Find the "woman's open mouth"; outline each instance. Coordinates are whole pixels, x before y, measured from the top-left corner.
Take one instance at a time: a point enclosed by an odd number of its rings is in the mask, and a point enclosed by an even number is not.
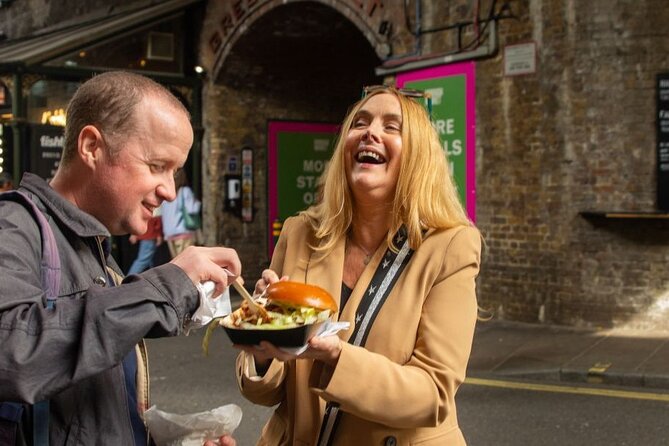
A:
[[[386,162],[385,158],[379,154],[375,152],[368,150],[362,150],[356,154],[355,159],[358,163],[377,164],[381,164]]]

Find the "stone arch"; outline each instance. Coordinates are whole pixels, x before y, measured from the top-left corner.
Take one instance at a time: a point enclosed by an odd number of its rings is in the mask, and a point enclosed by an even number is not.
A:
[[[383,59],[390,54],[390,46],[384,36],[378,33],[374,25],[375,22],[364,17],[360,8],[355,8],[355,2],[340,0],[311,0],[312,3],[318,3],[324,5],[333,9],[350,21],[361,33],[370,44],[379,58]],[[217,79],[224,64],[227,58],[235,44],[244,33],[259,19],[276,8],[292,3],[300,2],[305,0],[270,0],[250,13],[234,29],[232,33],[225,41],[216,53],[211,70],[213,79]]]

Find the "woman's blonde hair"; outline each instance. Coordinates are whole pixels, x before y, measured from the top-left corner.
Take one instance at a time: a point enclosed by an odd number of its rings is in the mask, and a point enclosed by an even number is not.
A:
[[[399,101],[402,114],[402,145],[400,171],[392,206],[392,216],[386,242],[394,249],[393,236],[402,225],[406,228],[410,247],[415,250],[421,245],[424,229],[444,229],[471,224],[461,203],[449,168],[445,152],[442,148],[439,137],[422,105],[392,87],[374,90],[352,106],[343,122],[330,163],[320,180],[319,203],[302,212],[310,220],[318,244],[312,248],[324,255],[330,253],[339,238],[346,235],[352,223],[353,199],[345,168],[345,146],[348,133],[359,111],[370,98],[378,94],[393,94]]]

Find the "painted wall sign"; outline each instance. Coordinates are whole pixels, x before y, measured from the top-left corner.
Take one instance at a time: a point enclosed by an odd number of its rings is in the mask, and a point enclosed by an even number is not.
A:
[[[432,94],[432,116],[433,124],[437,130],[445,152],[448,157],[450,166],[460,197],[472,221],[476,218],[475,154],[475,66],[473,62],[440,66],[397,75],[397,87],[413,88],[428,91]]]
[[[287,218],[315,203],[317,195],[317,182],[332,155],[339,125],[333,124],[287,121],[268,121],[268,201],[269,255],[271,256],[282,223]]]

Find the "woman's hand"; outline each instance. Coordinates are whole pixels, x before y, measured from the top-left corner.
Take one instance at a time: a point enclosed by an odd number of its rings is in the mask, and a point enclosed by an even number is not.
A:
[[[244,351],[253,356],[257,373],[261,377],[269,367],[272,360],[275,359],[282,361],[286,361],[297,358],[296,356],[285,352],[279,349],[269,342],[263,341],[258,345],[233,345],[233,347]]]
[[[265,269],[262,273],[261,277],[256,283],[254,291],[254,295],[262,294],[269,285],[276,282],[288,280],[289,276],[282,276],[280,279],[278,275],[275,271],[269,269]]]
[[[342,341],[338,336],[334,335],[321,337],[317,336],[312,338],[309,342],[309,347],[305,352],[300,355],[300,358],[308,358],[320,361],[334,367],[337,363],[342,350]]]
[[[235,345],[235,347],[253,355],[257,368],[266,368],[273,358],[283,362],[298,359],[311,359],[321,361],[331,366],[335,366],[338,361],[342,348],[342,340],[336,335],[321,337],[314,337],[309,341],[307,350],[299,355],[295,355],[284,351],[268,342],[262,341],[259,346]]]

